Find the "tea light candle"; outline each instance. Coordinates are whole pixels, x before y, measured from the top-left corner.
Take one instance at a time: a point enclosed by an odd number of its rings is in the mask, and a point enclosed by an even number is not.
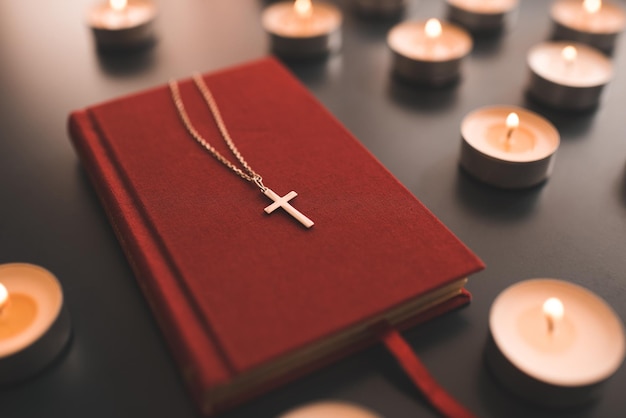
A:
[[[518,4],[518,0],[447,0],[448,18],[451,21],[457,23],[472,32],[497,32],[503,29],[506,25],[511,23],[515,16]]]
[[[620,319],[606,302],[588,290],[568,282],[552,279],[533,279],[518,283],[504,290],[493,303],[489,318],[490,339],[487,345],[486,362],[497,379],[518,395],[538,404],[555,407],[568,407],[582,404],[597,397],[603,384],[614,374],[623,362],[626,346],[623,327]]]
[[[87,21],[92,30],[98,47],[103,50],[115,50],[136,48],[148,45],[154,40],[153,23],[156,17],[157,10],[154,4],[148,0],[111,0],[107,2],[99,4],[90,10]]]
[[[382,418],[382,417],[370,411],[359,406],[343,402],[318,402],[294,409],[280,416],[279,418],[327,418],[331,417],[342,418]]]
[[[297,0],[293,2],[281,2],[270,5],[263,11],[262,20],[263,26],[270,36],[272,51],[278,55],[290,58],[299,58],[317,56],[322,56],[339,49],[341,44],[341,31],[342,15],[338,8],[328,3],[313,3],[309,0]]]
[[[0,384],[4,385],[24,379],[34,374],[50,363],[61,351],[69,340],[71,332],[69,317],[63,303],[63,295],[59,282],[50,272],[40,267],[29,264],[12,263],[0,265]]]
[[[600,52],[583,44],[560,42],[550,42],[537,45],[529,51],[527,59],[531,74],[528,91],[530,95],[545,104],[564,110],[584,110],[597,106],[604,86],[611,80],[613,73],[613,66],[610,60]]]
[[[389,33],[387,39],[388,44],[393,53],[394,59],[393,67],[396,74],[406,80],[418,83],[436,85],[442,85],[450,83],[458,79],[462,60],[472,49],[472,39],[466,31],[455,25],[447,23],[442,23],[436,19],[430,19],[425,22],[418,21],[404,22],[393,27]]]
[[[612,53],[617,37],[626,27],[626,14],[622,8],[615,4],[598,0],[560,0],[554,4],[551,10],[551,15],[554,25],[553,38],[557,40],[568,40],[587,44],[599,49],[606,53]]]
[[[359,13],[365,16],[372,17],[379,17],[384,18],[398,16],[404,11],[407,5],[407,0],[352,0],[353,8]]]
[[[478,109],[468,114],[461,123],[462,142],[460,160],[460,165],[473,176],[486,183],[503,188],[523,188],[536,185],[546,180],[552,171],[556,151],[559,147],[560,137],[556,128],[548,121],[536,113],[515,106],[492,106]]]

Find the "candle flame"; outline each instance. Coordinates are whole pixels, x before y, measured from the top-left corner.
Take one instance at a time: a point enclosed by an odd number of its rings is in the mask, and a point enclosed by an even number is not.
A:
[[[564,60],[568,63],[572,63],[577,57],[577,49],[573,46],[570,45],[563,48],[562,52],[562,56]]]
[[[519,117],[516,112],[512,112],[510,113],[509,113],[506,119],[506,126],[509,130],[513,130],[519,127]]]
[[[109,0],[109,4],[111,8],[115,11],[121,11],[125,9],[127,5],[127,0]]]
[[[303,18],[307,18],[311,16],[312,14],[312,5],[311,0],[295,0],[294,6],[295,12],[296,10],[297,15]]]
[[[587,13],[591,14],[595,14],[596,13],[601,9],[602,5],[602,1],[600,0],[584,0],[583,3],[583,7]]]
[[[442,27],[440,22],[437,18],[432,18],[428,20],[427,21],[425,25],[425,33],[427,37],[433,39],[437,38],[441,35],[442,31]]]
[[[8,291],[5,286],[1,283],[0,284],[0,312],[2,312],[2,311],[7,304],[9,299],[9,296]]]
[[[547,320],[548,324],[548,329],[551,334],[553,332],[556,324],[558,322],[563,318],[564,314],[564,308],[563,304],[559,299],[555,297],[551,297],[546,300],[543,305],[543,312]]]

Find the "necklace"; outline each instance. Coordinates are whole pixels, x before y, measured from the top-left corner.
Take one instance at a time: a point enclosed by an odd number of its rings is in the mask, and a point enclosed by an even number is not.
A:
[[[274,202],[264,209],[265,213],[270,214],[280,207],[309,229],[315,223],[291,205],[289,201],[297,196],[296,192],[292,191],[282,197],[263,184],[262,177],[250,167],[235,145],[227,129],[213,95],[199,74],[194,74],[193,79],[196,86],[202,95],[211,112],[224,141],[241,166],[240,168],[226,158],[209,143],[194,127],[184,106],[179,90],[178,83],[174,80],[170,80],[169,84],[171,95],[181,120],[189,134],[207,151],[216,159],[241,178],[256,185],[264,195],[270,198]]]

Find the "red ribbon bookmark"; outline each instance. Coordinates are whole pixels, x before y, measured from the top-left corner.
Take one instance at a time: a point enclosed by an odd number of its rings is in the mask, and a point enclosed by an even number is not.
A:
[[[460,404],[439,385],[416,355],[412,349],[398,331],[391,328],[389,328],[382,333],[381,338],[383,342],[389,351],[395,358],[417,388],[424,396],[429,403],[439,412],[441,416],[448,418],[476,418],[476,416]]]

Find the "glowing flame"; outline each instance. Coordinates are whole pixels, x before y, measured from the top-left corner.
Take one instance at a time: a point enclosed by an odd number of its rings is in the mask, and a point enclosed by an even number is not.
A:
[[[295,10],[298,16],[305,18],[311,17],[312,13],[312,5],[311,0],[295,0],[294,7]]]
[[[509,113],[506,119],[506,126],[509,130],[513,130],[519,127],[519,117],[516,112],[512,112],[510,113]]]
[[[551,297],[544,302],[543,307],[543,312],[548,322],[548,329],[551,333],[554,330],[556,323],[562,319],[564,315],[564,308],[563,304],[559,299],[555,297]]]
[[[584,0],[583,3],[583,7],[587,13],[591,14],[595,14],[596,13],[601,9],[602,5],[602,1],[600,0]]]
[[[442,28],[441,24],[439,20],[435,18],[428,19],[425,25],[425,33],[427,37],[433,39],[437,38],[441,35],[442,29]]]
[[[565,61],[569,63],[573,62],[577,57],[577,51],[575,47],[573,46],[566,46],[562,51],[562,56]]]
[[[115,11],[121,11],[125,9],[127,5],[127,0],[109,0],[109,4],[111,8]]]
[[[8,292],[8,291],[5,286],[0,283],[0,312],[1,312],[8,302],[9,297]]]

